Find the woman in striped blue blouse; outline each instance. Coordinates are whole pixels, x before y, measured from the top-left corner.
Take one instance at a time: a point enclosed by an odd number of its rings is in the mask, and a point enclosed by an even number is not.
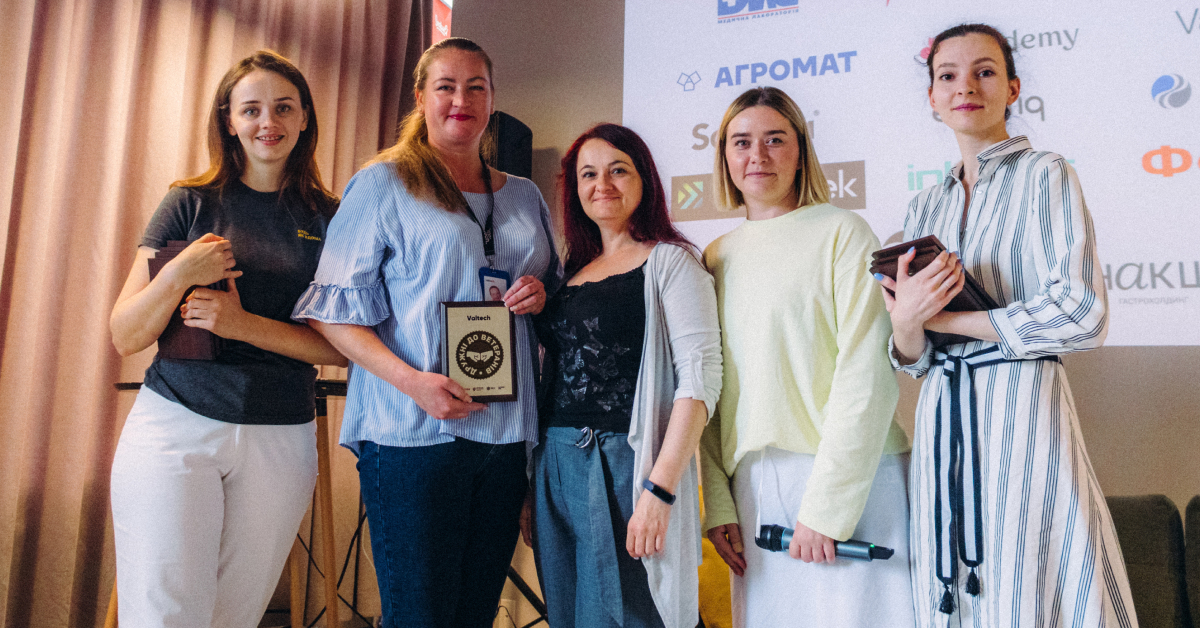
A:
[[[526,443],[538,439],[533,373],[536,341],[528,315],[538,313],[562,271],[554,249],[546,205],[534,183],[487,168],[481,157],[481,143],[493,109],[492,65],[485,52],[469,40],[451,37],[424,52],[415,71],[417,106],[404,120],[397,144],[381,153],[349,182],[338,217],[332,222],[315,280],[298,302],[293,316],[311,323],[351,360],[349,388],[340,441],[359,456],[360,485],[367,510],[385,626],[486,626],[492,623],[518,532],[518,518],[526,490]],[[502,298],[516,317],[518,401],[485,405],[473,402],[461,386],[441,374],[439,302],[484,300],[478,270],[489,266],[516,278]],[[487,231],[493,232],[492,247],[484,245]]]
[[[910,277],[906,269],[915,252],[901,256],[896,281],[880,276],[893,324],[892,356],[895,367],[915,377],[926,375],[917,409],[911,473],[911,549],[918,626],[1137,626],[1125,568],[1105,499],[1092,473],[1060,355],[1101,346],[1107,330],[1106,293],[1097,255],[1092,225],[1074,169],[1061,155],[1033,150],[1026,137],[1008,137],[1005,120],[1020,91],[1011,49],[1003,35],[987,25],[969,24],[948,29],[934,39],[928,59],[930,104],[956,136],[963,158],[939,186],[925,190],[910,203],[904,231],[906,241],[934,233],[951,251]],[[962,288],[965,267],[1002,307],[983,312],[946,312],[941,310]],[[936,347],[926,337],[925,330],[966,336],[977,340]]]

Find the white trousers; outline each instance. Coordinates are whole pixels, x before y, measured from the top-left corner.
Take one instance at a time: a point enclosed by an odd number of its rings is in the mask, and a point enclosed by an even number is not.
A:
[[[317,471],[314,422],[289,426],[231,424],[203,417],[142,387],[122,431],[112,468],[111,495],[116,553],[119,624],[133,628],[255,628],[262,619],[312,495]]]
[[[882,456],[865,508],[852,538],[893,549],[895,553],[890,560],[865,562],[839,558],[833,563],[807,563],[791,558],[787,552],[769,552],[754,545],[758,519],[762,525],[779,524],[793,529],[815,456],[768,448],[762,452],[750,453],[739,463],[733,477],[733,490],[744,542],[746,567],[744,577],[730,576],[734,625],[738,628],[796,627],[869,628],[899,627],[910,628],[915,624],[909,567],[907,476],[908,454]]]

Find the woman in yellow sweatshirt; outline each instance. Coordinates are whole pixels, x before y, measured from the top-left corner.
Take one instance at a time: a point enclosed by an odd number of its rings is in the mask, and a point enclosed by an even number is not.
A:
[[[876,237],[862,217],[829,204],[828,188],[799,107],[781,90],[765,86],[740,95],[727,111],[720,126],[715,176],[717,200],[728,208],[745,207],[748,220],[707,247],[704,261],[715,277],[725,373],[717,414],[708,425],[701,441],[705,510],[704,531],[737,577],[731,579],[735,626],[912,626],[913,614],[908,570],[907,437],[893,419],[899,390],[886,352],[891,323],[868,266],[869,254],[880,247]],[[852,537],[896,549],[891,561],[859,562],[835,559],[835,543]],[[788,553],[773,554],[746,542],[766,523],[795,528]]]

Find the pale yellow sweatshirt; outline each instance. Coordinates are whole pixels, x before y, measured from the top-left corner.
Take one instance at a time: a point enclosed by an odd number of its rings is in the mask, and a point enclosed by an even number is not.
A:
[[[908,451],[908,439],[894,419],[899,388],[886,351],[891,327],[878,284],[869,273],[869,256],[880,244],[865,220],[852,212],[824,204],[801,208],[771,220],[747,221],[706,248],[705,262],[715,278],[722,333],[724,379],[717,413],[706,428],[700,445],[705,508],[704,529],[738,521],[729,481],[744,455],[770,447],[816,456],[796,520],[816,531],[840,541],[849,538],[862,514],[881,455]],[[743,537],[750,538],[755,531],[743,530]]]

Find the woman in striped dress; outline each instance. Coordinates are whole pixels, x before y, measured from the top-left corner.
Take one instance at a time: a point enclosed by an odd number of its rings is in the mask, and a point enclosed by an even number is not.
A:
[[[905,222],[905,240],[935,234],[950,250],[918,273],[907,276],[913,251],[901,257],[896,281],[880,276],[893,324],[892,357],[895,367],[915,377],[926,376],[917,407],[911,477],[911,527],[912,579],[918,626],[1137,626],[1125,566],[1104,497],[1091,469],[1060,355],[1101,346],[1107,330],[1106,294],[1091,223],[1074,170],[1061,155],[1033,150],[1025,136],[1009,138],[1004,123],[1020,89],[1007,39],[990,27],[972,24],[952,28],[935,37],[928,60],[931,106],[955,133],[963,158],[940,185],[924,191],[911,202]],[[980,312],[945,312],[941,310],[962,288],[964,267],[1003,308]],[[978,340],[936,347],[926,338],[925,330],[967,336]]]

